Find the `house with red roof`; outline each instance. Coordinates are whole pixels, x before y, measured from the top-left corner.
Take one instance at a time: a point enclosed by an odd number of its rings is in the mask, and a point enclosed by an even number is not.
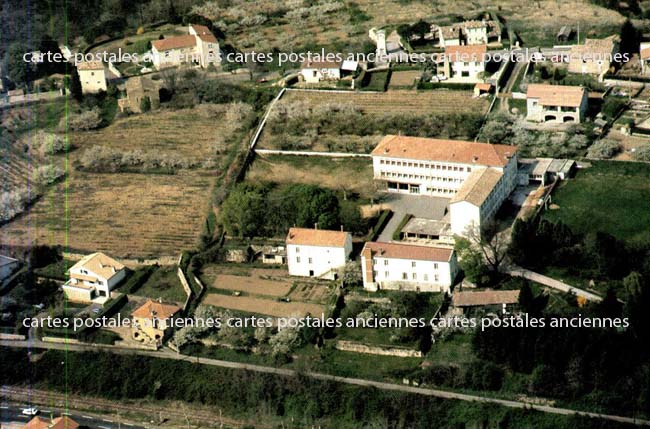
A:
[[[168,37],[160,40],[152,41],[152,58],[154,66],[158,69],[176,66],[183,64],[191,64],[205,68],[211,65],[219,65],[221,61],[219,42],[210,30],[205,26],[194,24],[190,24],[188,28],[188,34]]]
[[[474,83],[483,82],[483,75],[486,69],[487,57],[487,45],[484,44],[480,45],[472,45],[446,46],[441,59],[441,63],[438,67],[438,74],[445,76],[448,82],[455,83]]]
[[[366,242],[361,253],[362,276],[364,289],[371,291],[376,291],[381,289],[426,292],[449,292],[458,272],[456,257],[454,250],[450,248],[397,243]]]
[[[584,87],[576,86],[537,84],[529,84],[527,90],[526,96],[527,100],[527,114],[526,119],[530,121],[556,123],[580,123],[583,119],[588,106],[588,96],[587,91]]]

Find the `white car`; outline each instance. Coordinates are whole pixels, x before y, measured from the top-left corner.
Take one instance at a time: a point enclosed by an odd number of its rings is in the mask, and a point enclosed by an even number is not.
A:
[[[40,411],[36,408],[24,408],[26,409],[22,409],[21,413],[24,415],[33,416],[37,415],[39,412]]]

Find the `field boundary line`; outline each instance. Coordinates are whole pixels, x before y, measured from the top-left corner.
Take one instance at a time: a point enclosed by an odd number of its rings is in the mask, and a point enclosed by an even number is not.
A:
[[[314,156],[340,158],[369,158],[372,156],[369,154],[354,153],[336,152],[324,152],[302,151],[292,151],[269,149],[257,149],[254,151],[258,154],[278,155],[295,156]]]

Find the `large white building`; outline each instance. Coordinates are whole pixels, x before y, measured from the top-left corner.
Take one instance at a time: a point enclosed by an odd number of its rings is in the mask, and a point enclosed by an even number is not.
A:
[[[294,227],[289,230],[286,241],[288,271],[290,275],[331,279],[336,279],[338,269],[344,266],[352,250],[352,238],[350,233],[342,231],[337,231],[301,228]]]
[[[435,247],[396,243],[366,242],[361,253],[361,260],[363,283],[364,290],[375,291],[382,289],[419,291],[424,292],[448,292],[458,272],[456,257],[453,249],[449,248]]]
[[[500,145],[462,141],[387,135],[372,152],[374,179],[385,184],[386,191],[412,194],[451,198],[449,209],[451,229],[452,233],[464,235],[468,227],[480,227],[490,220],[517,184],[517,165],[516,146]]]
[[[126,277],[126,270],[124,265],[102,253],[97,252],[86,256],[79,261],[69,269],[69,279],[62,287],[67,298],[72,301],[81,302],[85,303],[95,301],[104,302],[109,300],[111,291]]]
[[[152,41],[152,57],[154,66],[158,69],[180,65],[186,63],[193,64],[204,68],[210,65],[219,65],[221,61],[219,42],[209,29],[205,26],[194,24],[190,24],[188,28],[188,34],[186,35],[168,37],[161,40]]]
[[[442,63],[442,71],[439,67],[438,73],[445,76],[448,82],[455,83],[472,83],[483,82],[483,74],[486,69],[486,59],[487,45],[464,45],[462,46],[446,46]]]
[[[552,85],[542,84],[529,84],[527,90],[527,115],[526,119],[530,121],[558,123],[580,123],[584,118],[588,105],[588,94],[585,88],[577,86]]]

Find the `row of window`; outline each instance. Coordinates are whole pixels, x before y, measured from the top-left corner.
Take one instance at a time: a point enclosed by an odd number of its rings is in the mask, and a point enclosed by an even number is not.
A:
[[[380,159],[380,165],[391,165],[396,166],[417,168],[436,169],[446,171],[456,171],[465,172],[463,171],[471,172],[471,167],[457,166],[453,166],[441,164],[433,164],[418,162],[408,161],[390,160]]]
[[[407,174],[381,171],[380,176],[383,177],[399,178],[419,180],[426,181],[436,181],[456,183],[462,183],[465,179],[439,176],[428,176],[413,174]]]
[[[421,280],[426,282],[430,280],[428,274],[423,274],[422,278]],[[402,274],[402,280],[409,280],[409,278],[408,273],[404,272]],[[418,280],[418,278],[417,273],[411,273],[411,275],[410,279],[413,280]],[[388,279],[390,276],[390,272],[388,271],[384,271],[384,279]],[[439,275],[434,273],[434,277],[433,282],[438,282],[439,280]],[[376,278],[378,277],[378,273],[379,272],[375,271],[373,273],[373,277]]]
[[[384,266],[388,266],[389,264],[389,259],[383,259],[383,264]],[[411,267],[414,268],[417,266],[417,262],[415,261],[411,261]],[[377,265],[378,259],[374,258],[373,259],[373,265]],[[438,263],[434,263],[434,269],[438,269]]]

